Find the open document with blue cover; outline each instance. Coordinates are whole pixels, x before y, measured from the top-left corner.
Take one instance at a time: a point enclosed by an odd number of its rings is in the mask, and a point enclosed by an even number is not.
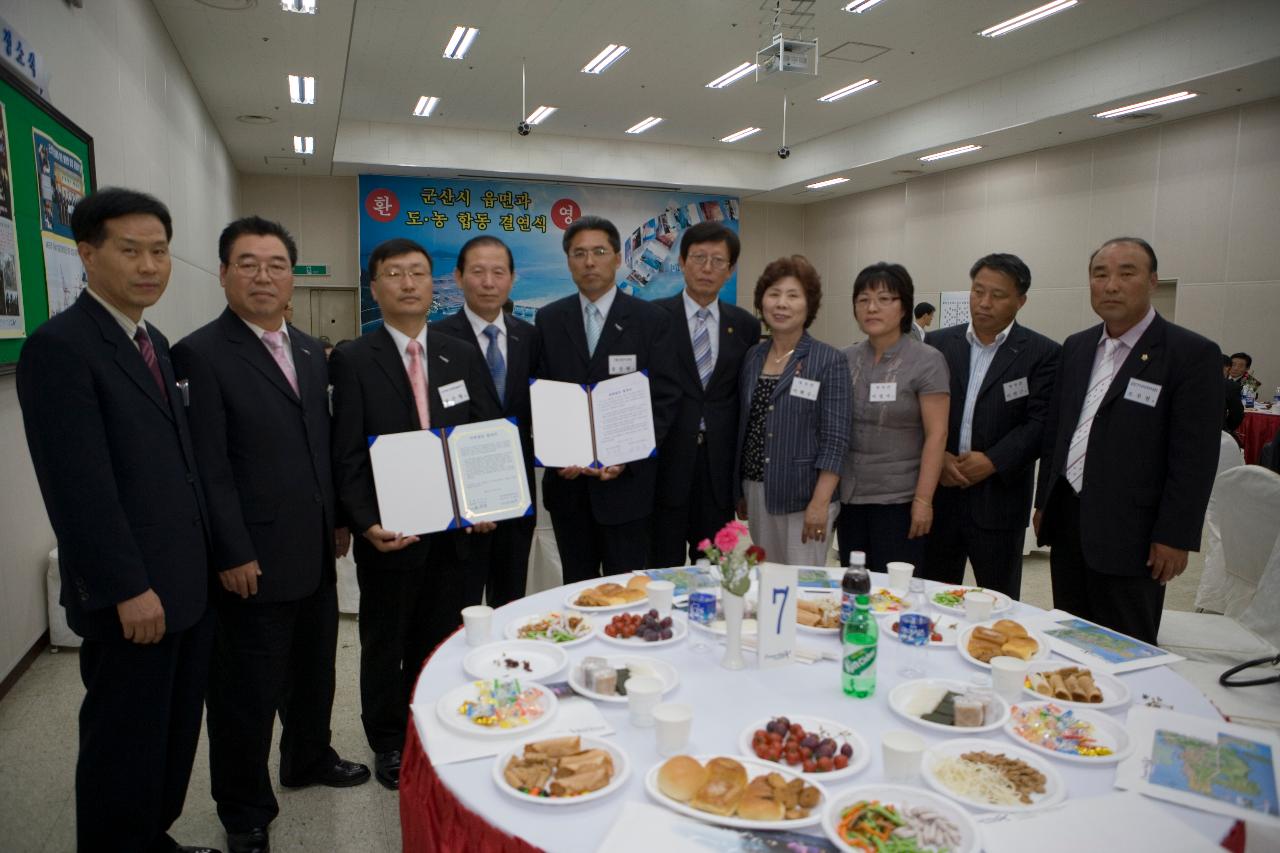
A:
[[[648,375],[643,371],[636,371],[591,385],[536,379],[530,381],[535,464],[542,467],[606,467],[648,458],[657,454]]]

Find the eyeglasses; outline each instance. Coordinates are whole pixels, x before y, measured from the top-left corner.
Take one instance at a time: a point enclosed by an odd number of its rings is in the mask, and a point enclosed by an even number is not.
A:
[[[691,266],[702,267],[709,265],[714,271],[722,271],[728,268],[730,265],[728,260],[722,257],[699,254],[693,254],[686,257],[686,263]]]
[[[895,302],[900,301],[900,297],[889,295],[880,295],[874,298],[865,296],[861,296],[854,301],[855,308],[864,309],[873,303],[879,308],[888,308]]]
[[[265,265],[257,261],[237,261],[233,265],[241,275],[255,279],[264,268],[269,277],[276,280],[283,279],[292,272],[292,268],[287,264],[280,262],[270,262]]]
[[[407,277],[415,281],[423,281],[431,278],[431,272],[428,270],[410,270],[406,271],[394,268],[379,273],[378,278],[384,279],[396,284],[402,279]]]
[[[597,259],[602,259],[613,254],[612,248],[597,246],[588,250],[582,248],[576,249],[569,253],[569,257],[576,262],[580,262],[586,259],[589,255]]]

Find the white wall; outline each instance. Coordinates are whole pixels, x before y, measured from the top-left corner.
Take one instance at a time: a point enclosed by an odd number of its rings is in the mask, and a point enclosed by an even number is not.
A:
[[[168,204],[174,216],[173,273],[166,295],[146,316],[173,341],[209,319],[225,304],[216,277],[216,236],[235,211],[236,175],[227,152],[161,21],[148,0],[112,0],[75,10],[56,0],[4,0],[3,14],[9,24],[46,55],[52,103],[94,137],[97,186],[123,185],[153,193]],[[30,462],[12,375],[0,378],[0,584],[0,679],[6,675],[46,628],[44,580],[47,554],[54,542]]]
[[[358,210],[358,177],[312,177],[245,174],[239,178],[239,215],[257,215],[281,223],[290,231],[298,245],[300,264],[327,264],[330,269],[330,276],[298,278],[294,285],[354,287],[359,285]]]

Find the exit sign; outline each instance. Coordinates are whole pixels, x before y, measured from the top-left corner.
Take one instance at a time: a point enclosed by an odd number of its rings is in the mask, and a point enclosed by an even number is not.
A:
[[[293,270],[294,276],[329,276],[329,269],[328,265],[294,265]]]

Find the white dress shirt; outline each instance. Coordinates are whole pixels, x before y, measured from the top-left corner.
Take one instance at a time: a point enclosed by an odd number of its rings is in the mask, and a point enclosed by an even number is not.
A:
[[[615,284],[594,302],[601,315],[601,330],[603,335],[604,323],[607,319],[612,305],[615,299],[618,289]],[[585,333],[586,311],[587,305],[592,304],[591,300],[579,291],[580,311]]]
[[[1012,322],[996,335],[994,341],[988,345],[983,344],[975,333],[972,323],[968,325],[966,335],[970,348],[970,357],[969,374],[958,442],[958,453],[966,453],[972,449],[972,421],[977,399],[987,372],[998,350],[1007,338],[1013,323]]]
[[[145,319],[136,323],[129,317],[108,302],[91,288],[86,287],[86,291],[109,312],[121,327],[131,342],[137,347],[134,337],[138,328],[147,329]]]
[[[489,325],[494,325],[498,330],[497,343],[504,365],[507,361],[508,346],[504,315],[501,310],[492,323],[481,317],[464,304],[463,311],[471,326],[480,348],[482,355],[488,354],[489,338],[484,331]]]
[[[714,300],[706,307],[709,311],[710,315],[705,322],[709,338],[712,362],[713,368],[718,358],[719,332],[719,325],[720,321],[718,300]],[[689,334],[691,343],[693,341],[698,322],[696,314],[703,307],[690,297],[687,291],[682,291],[682,296],[686,313]]]
[[[406,335],[385,322],[384,326],[390,334],[396,346],[406,370],[406,375],[408,376],[411,362],[407,349],[408,344],[411,339]],[[421,355],[421,362],[424,378],[429,388],[429,371],[426,354],[426,336],[427,330],[425,325],[414,339],[419,343]]]

